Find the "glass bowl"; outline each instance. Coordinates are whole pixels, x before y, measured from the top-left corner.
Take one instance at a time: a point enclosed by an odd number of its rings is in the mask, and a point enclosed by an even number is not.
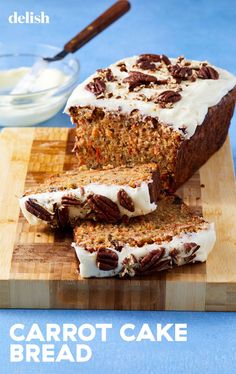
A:
[[[70,55],[66,56],[63,60],[49,63],[47,68],[38,78],[33,88],[34,92],[25,94],[12,94],[11,91],[22,77],[40,57],[52,57],[62,50],[53,46],[40,44],[8,45],[7,46],[0,43],[0,126],[30,126],[48,120],[63,108],[68,98],[78,81],[79,71],[79,62]]]

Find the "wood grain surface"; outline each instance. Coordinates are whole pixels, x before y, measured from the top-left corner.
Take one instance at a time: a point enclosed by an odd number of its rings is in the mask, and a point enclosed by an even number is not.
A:
[[[81,279],[78,272],[77,259],[71,246],[72,234],[53,231],[45,225],[30,226],[20,213],[18,198],[26,189],[42,181],[51,174],[71,169],[75,166],[76,160],[71,152],[73,144],[73,130],[64,128],[12,128],[3,130],[0,136],[0,281],[0,308],[58,308],[103,309],[164,310],[202,310],[236,311],[236,193],[231,151],[229,141],[177,192],[193,210],[203,214],[206,219],[215,222],[217,233],[217,243],[207,262],[203,264],[196,264],[180,267],[171,271],[149,276],[131,279]]]

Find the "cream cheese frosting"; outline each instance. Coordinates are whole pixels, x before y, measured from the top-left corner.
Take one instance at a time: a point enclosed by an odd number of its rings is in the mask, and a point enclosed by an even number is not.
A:
[[[87,79],[76,88],[68,100],[65,110],[69,114],[69,109],[74,106],[84,107],[87,106],[103,108],[107,111],[113,111],[128,114],[135,110],[139,110],[141,115],[155,117],[162,123],[172,127],[175,131],[180,132],[187,140],[195,133],[196,127],[202,124],[209,108],[215,105],[231,90],[236,86],[236,77],[227,71],[204,62],[197,61],[193,60],[189,61],[173,58],[169,59],[172,65],[187,66],[197,72],[203,64],[211,67],[217,71],[219,76],[218,79],[202,79],[196,76],[195,80],[183,79],[180,81],[173,79],[167,65],[160,62],[155,64],[156,68],[154,71],[141,69],[137,62],[139,56],[136,56],[123,59],[109,66],[115,80],[106,82],[106,96],[97,96],[92,92],[89,91],[86,87],[94,78],[99,77],[99,71],[94,74]],[[130,90],[128,84],[124,82],[131,71],[140,72],[154,77],[159,80],[168,80],[167,84],[145,86],[141,85],[138,89]],[[153,101],[153,97],[158,95],[167,90],[173,90],[181,94],[181,99],[169,107],[164,108]],[[123,64],[125,65],[125,70],[119,67]],[[183,127],[186,131],[182,132]]]
[[[213,248],[216,240],[216,236],[213,222],[210,224],[205,223],[203,227],[196,232],[184,233],[178,236],[174,236],[170,242],[164,242],[160,244],[146,244],[141,247],[132,247],[126,244],[120,252],[113,248],[109,248],[116,253],[118,257],[118,264],[116,268],[108,271],[101,270],[96,266],[97,251],[91,253],[77,243],[72,243],[72,245],[80,262],[80,274],[82,278],[97,277],[110,277],[120,274],[123,268],[123,263],[126,258],[132,255],[138,260],[152,251],[161,248],[165,247],[165,259],[168,259],[169,252],[174,249],[179,251],[179,257],[176,265],[179,266],[183,265],[188,262],[186,260],[185,244],[193,243],[200,247],[196,251],[194,260],[191,262],[205,262],[207,259],[209,254]]]
[[[125,215],[129,217],[133,217],[141,215],[145,215],[152,212],[157,209],[157,204],[154,202],[150,203],[150,194],[148,185],[150,182],[143,182],[140,185],[134,188],[127,185],[110,185],[91,183],[83,187],[83,194],[81,188],[63,190],[61,191],[46,192],[28,195],[21,197],[19,201],[22,212],[25,217],[30,224],[33,225],[39,224],[42,220],[38,218],[27,210],[25,204],[30,199],[35,199],[35,201],[49,212],[53,214],[54,212],[54,203],[59,207],[62,205],[62,198],[65,196],[73,196],[80,200],[83,204],[90,194],[96,194],[104,196],[116,203],[119,208],[121,215]],[[125,190],[132,200],[134,205],[134,211],[132,212],[126,209],[120,205],[117,195],[121,189]],[[75,206],[71,207],[68,207],[70,221],[80,218],[83,219],[88,214],[87,210],[80,206]]]

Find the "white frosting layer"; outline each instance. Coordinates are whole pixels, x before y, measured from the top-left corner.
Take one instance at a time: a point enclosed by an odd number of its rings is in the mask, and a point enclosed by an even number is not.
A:
[[[84,193],[81,192],[81,188],[64,190],[34,194],[24,196],[19,200],[21,209],[25,217],[31,225],[35,225],[43,221],[26,210],[25,203],[29,198],[36,199],[37,203],[53,214],[53,206],[55,203],[60,207],[62,197],[65,196],[71,195],[79,199],[83,202],[86,200],[89,195],[94,194],[102,195],[108,198],[117,204],[122,215],[126,215],[131,217],[148,214],[156,209],[157,207],[156,203],[150,203],[150,197],[148,183],[143,181],[140,186],[134,188],[127,185],[110,185],[91,183],[84,187]],[[118,201],[117,194],[120,189],[124,189],[133,201],[135,209],[134,212],[130,212],[121,206]],[[87,212],[86,212],[80,207],[69,207],[69,216],[71,220],[76,217],[80,218],[84,218]]]
[[[167,68],[154,71],[142,70],[134,66],[138,56],[127,58],[109,66],[114,76],[118,78],[117,82],[106,82],[107,90],[114,95],[110,98],[98,98],[92,93],[85,89],[86,84],[92,81],[92,79],[98,75],[97,73],[91,76],[76,88],[68,100],[65,110],[69,114],[69,108],[73,106],[92,106],[104,108],[108,111],[120,111],[124,113],[128,113],[137,108],[141,114],[158,118],[160,122],[172,126],[174,130],[178,131],[182,127],[186,128],[186,134],[180,133],[186,138],[190,138],[195,132],[197,126],[202,124],[209,108],[217,104],[236,84],[236,77],[226,70],[210,65],[219,72],[219,80],[207,79],[198,79],[194,82],[187,81],[183,81],[178,85],[181,89],[181,100],[175,103],[172,108],[163,108],[151,101],[148,102],[140,100],[140,94],[144,94],[148,98],[154,95],[170,89],[164,85],[153,88],[144,87],[136,92],[129,92],[128,85],[123,83],[123,79],[127,77],[129,71],[137,71],[154,76],[158,79],[164,79],[170,77],[170,73],[168,72]],[[122,72],[116,64],[120,62],[125,62],[128,72]],[[200,61],[191,61],[192,66],[199,65]],[[177,60],[172,58],[171,61],[174,65]],[[117,86],[119,81],[121,85]],[[115,97],[120,96],[120,98]]]
[[[201,247],[196,251],[196,256],[193,262],[198,261],[202,262],[206,261],[209,254],[213,248],[216,240],[216,236],[213,222],[212,224],[206,224],[203,229],[193,233],[185,233],[180,236],[176,236],[169,242],[164,242],[160,245],[156,244],[147,244],[142,247],[132,247],[128,245],[124,246],[121,252],[114,250],[116,249],[110,248],[117,254],[119,259],[117,268],[113,270],[107,271],[100,270],[96,265],[96,260],[97,252],[90,253],[78,244],[72,242],[72,246],[75,250],[80,263],[80,275],[85,278],[94,277],[109,277],[114,276],[120,273],[123,267],[122,263],[126,257],[132,254],[138,259],[146,255],[152,250],[164,247],[168,253],[175,248],[183,253],[183,247],[184,243],[195,243]],[[179,265],[184,265],[184,253],[181,262],[181,259]]]

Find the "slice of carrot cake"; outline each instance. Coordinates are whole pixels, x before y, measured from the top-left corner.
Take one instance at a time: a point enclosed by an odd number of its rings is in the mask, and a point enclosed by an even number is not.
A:
[[[79,262],[80,275],[85,278],[90,277],[109,277],[117,275],[122,277],[126,276],[143,275],[153,273],[189,263],[193,263],[198,261],[205,262],[215,243],[215,237],[214,224],[209,224],[201,217],[192,214],[184,203],[176,196],[172,196],[164,199],[159,202],[157,210],[152,213],[142,217],[137,217],[130,220],[128,226],[124,223],[114,225],[86,221],[74,229],[75,240],[72,245],[76,252]]]
[[[152,163],[128,167],[120,167],[101,170],[74,170],[58,175],[52,177],[43,184],[38,186],[34,189],[27,191],[20,199],[20,206],[23,213],[28,222],[33,225],[44,221],[55,227],[74,226],[78,219],[88,219],[112,223],[116,223],[131,217],[148,214],[156,209],[160,190],[159,175],[156,164]]]

